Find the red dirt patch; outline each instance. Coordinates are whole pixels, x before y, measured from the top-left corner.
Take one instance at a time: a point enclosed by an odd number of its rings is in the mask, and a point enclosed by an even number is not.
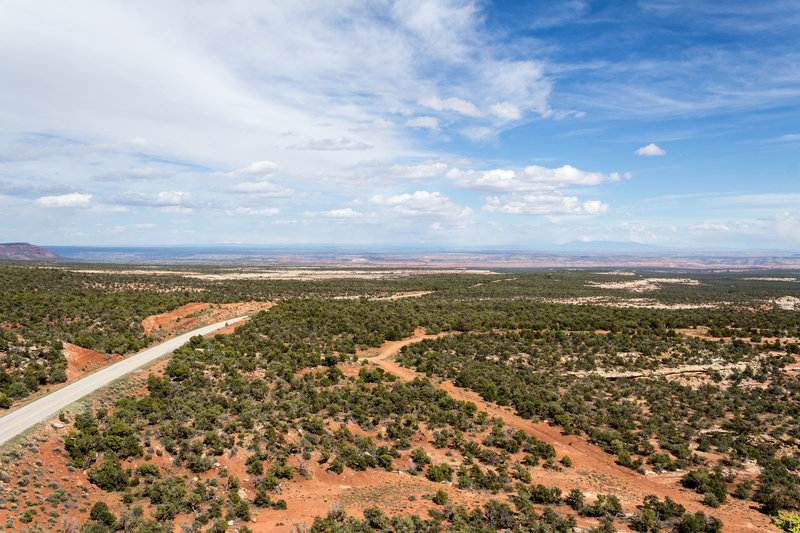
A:
[[[67,375],[67,384],[91,372],[124,357],[117,354],[105,354],[65,342],[63,351],[68,364],[66,371]]]
[[[168,323],[173,322],[180,318],[183,318],[193,313],[206,309],[211,304],[203,303],[190,303],[169,312],[151,316],[146,318],[141,322],[146,335],[150,335],[154,329],[159,328]]]
[[[157,340],[161,340],[178,335],[192,329],[239,316],[250,314],[271,308],[274,302],[252,301],[226,304],[193,303],[182,306],[170,312],[147,317],[141,322],[146,334],[152,336]],[[234,330],[229,328],[215,334],[228,333]]]

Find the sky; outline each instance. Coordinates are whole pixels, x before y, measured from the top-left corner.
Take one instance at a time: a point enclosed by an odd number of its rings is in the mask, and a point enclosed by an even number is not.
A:
[[[759,1],[647,0],[637,1],[357,1],[52,1],[4,0],[0,6],[0,232],[0,242],[23,241],[44,245],[120,245],[229,244],[384,246],[541,249],[595,241],[642,244],[685,250],[800,250],[800,6],[796,0]]]

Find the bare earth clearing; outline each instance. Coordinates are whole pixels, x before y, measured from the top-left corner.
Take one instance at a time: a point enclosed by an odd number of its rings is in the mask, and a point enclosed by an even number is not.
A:
[[[670,309],[685,309],[714,308],[725,304],[727,302],[709,303],[677,304],[668,304],[662,303],[654,299],[644,298],[630,298],[626,299],[604,296],[587,296],[583,297],[563,298],[542,299],[543,302],[576,305],[598,305],[608,307],[631,308]]]
[[[667,284],[694,285],[700,285],[697,280],[685,278],[646,278],[636,280],[616,282],[599,282],[589,281],[588,285],[606,289],[611,289],[628,290],[634,292],[649,292],[659,290],[661,284]]]

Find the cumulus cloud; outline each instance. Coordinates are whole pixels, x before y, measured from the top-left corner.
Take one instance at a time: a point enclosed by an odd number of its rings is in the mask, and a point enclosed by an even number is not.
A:
[[[34,202],[38,205],[50,208],[89,208],[92,194],[71,193],[62,195],[44,196],[39,198]]]
[[[411,119],[407,120],[404,125],[408,127],[421,128],[426,128],[434,130],[439,130],[439,122],[437,118],[429,116],[421,116]]]
[[[360,164],[358,168],[368,170],[370,174],[380,177],[385,177],[393,180],[398,179],[414,180],[433,179],[438,178],[443,176],[448,168],[448,164],[441,161],[428,161],[421,163],[404,165],[381,161],[367,161]]]
[[[635,154],[642,156],[661,156],[666,155],[666,151],[661,148],[653,143],[651,143],[636,150]]]
[[[362,213],[356,211],[350,208],[345,208],[341,209],[336,209],[320,213],[321,215],[332,218],[346,219],[353,218],[357,218],[362,216]]]
[[[162,191],[157,193],[126,192],[111,199],[113,203],[124,205],[149,206],[162,206],[187,207],[191,206],[191,193],[184,191]]]
[[[437,215],[449,217],[468,217],[473,213],[470,208],[457,205],[447,196],[439,192],[417,191],[413,193],[408,193],[391,196],[375,195],[368,200],[370,204],[392,207],[397,213],[408,216]]]
[[[457,97],[452,97],[445,100],[442,100],[437,97],[432,97],[420,100],[419,104],[437,111],[453,111],[469,117],[479,117],[483,115],[473,103]]]
[[[155,203],[162,205],[185,205],[189,203],[192,195],[190,192],[182,191],[161,191],[156,194],[155,199]]]
[[[346,137],[339,137],[337,138],[329,138],[313,139],[299,143],[294,144],[288,147],[289,149],[296,150],[329,151],[348,151],[353,150],[357,151],[370,149],[374,147],[368,144],[350,139]]]
[[[616,172],[608,174],[584,171],[568,165],[557,168],[548,168],[536,165],[532,165],[520,170],[503,169],[481,170],[469,170],[465,171],[454,168],[446,174],[455,186],[468,189],[491,192],[521,192],[550,191],[574,185],[596,185],[606,182],[613,182],[632,177],[629,173],[620,174]]]
[[[591,216],[604,214],[608,212],[609,206],[601,201],[595,200],[580,201],[577,197],[562,195],[558,190],[550,193],[495,196],[487,197],[483,210],[490,213],[500,213],[520,215],[574,215]]]

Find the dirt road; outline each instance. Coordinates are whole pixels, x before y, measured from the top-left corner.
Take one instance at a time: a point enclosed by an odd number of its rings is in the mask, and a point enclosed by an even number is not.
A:
[[[662,498],[667,496],[680,503],[690,512],[705,511],[721,518],[725,524],[724,531],[776,531],[766,516],[754,510],[749,502],[729,498],[728,502],[718,509],[710,509],[701,504],[701,496],[677,485],[680,474],[642,475],[615,463],[615,458],[587,440],[584,436],[564,435],[561,430],[546,423],[533,421],[519,417],[508,407],[502,407],[484,400],[475,392],[456,387],[451,380],[436,380],[432,382],[456,400],[472,402],[491,416],[501,418],[509,428],[520,429],[555,446],[558,458],[567,454],[573,461],[573,467],[559,471],[551,470],[540,472],[534,471],[534,482],[569,488],[579,488],[586,494],[606,493],[617,495],[627,512],[633,512],[647,494],[655,494]],[[402,340],[384,343],[380,348],[368,352],[364,358],[404,380],[426,377],[410,368],[399,365],[394,358],[403,347],[427,339],[451,335],[455,332],[443,332],[436,335],[427,335],[420,328],[412,336]]]

